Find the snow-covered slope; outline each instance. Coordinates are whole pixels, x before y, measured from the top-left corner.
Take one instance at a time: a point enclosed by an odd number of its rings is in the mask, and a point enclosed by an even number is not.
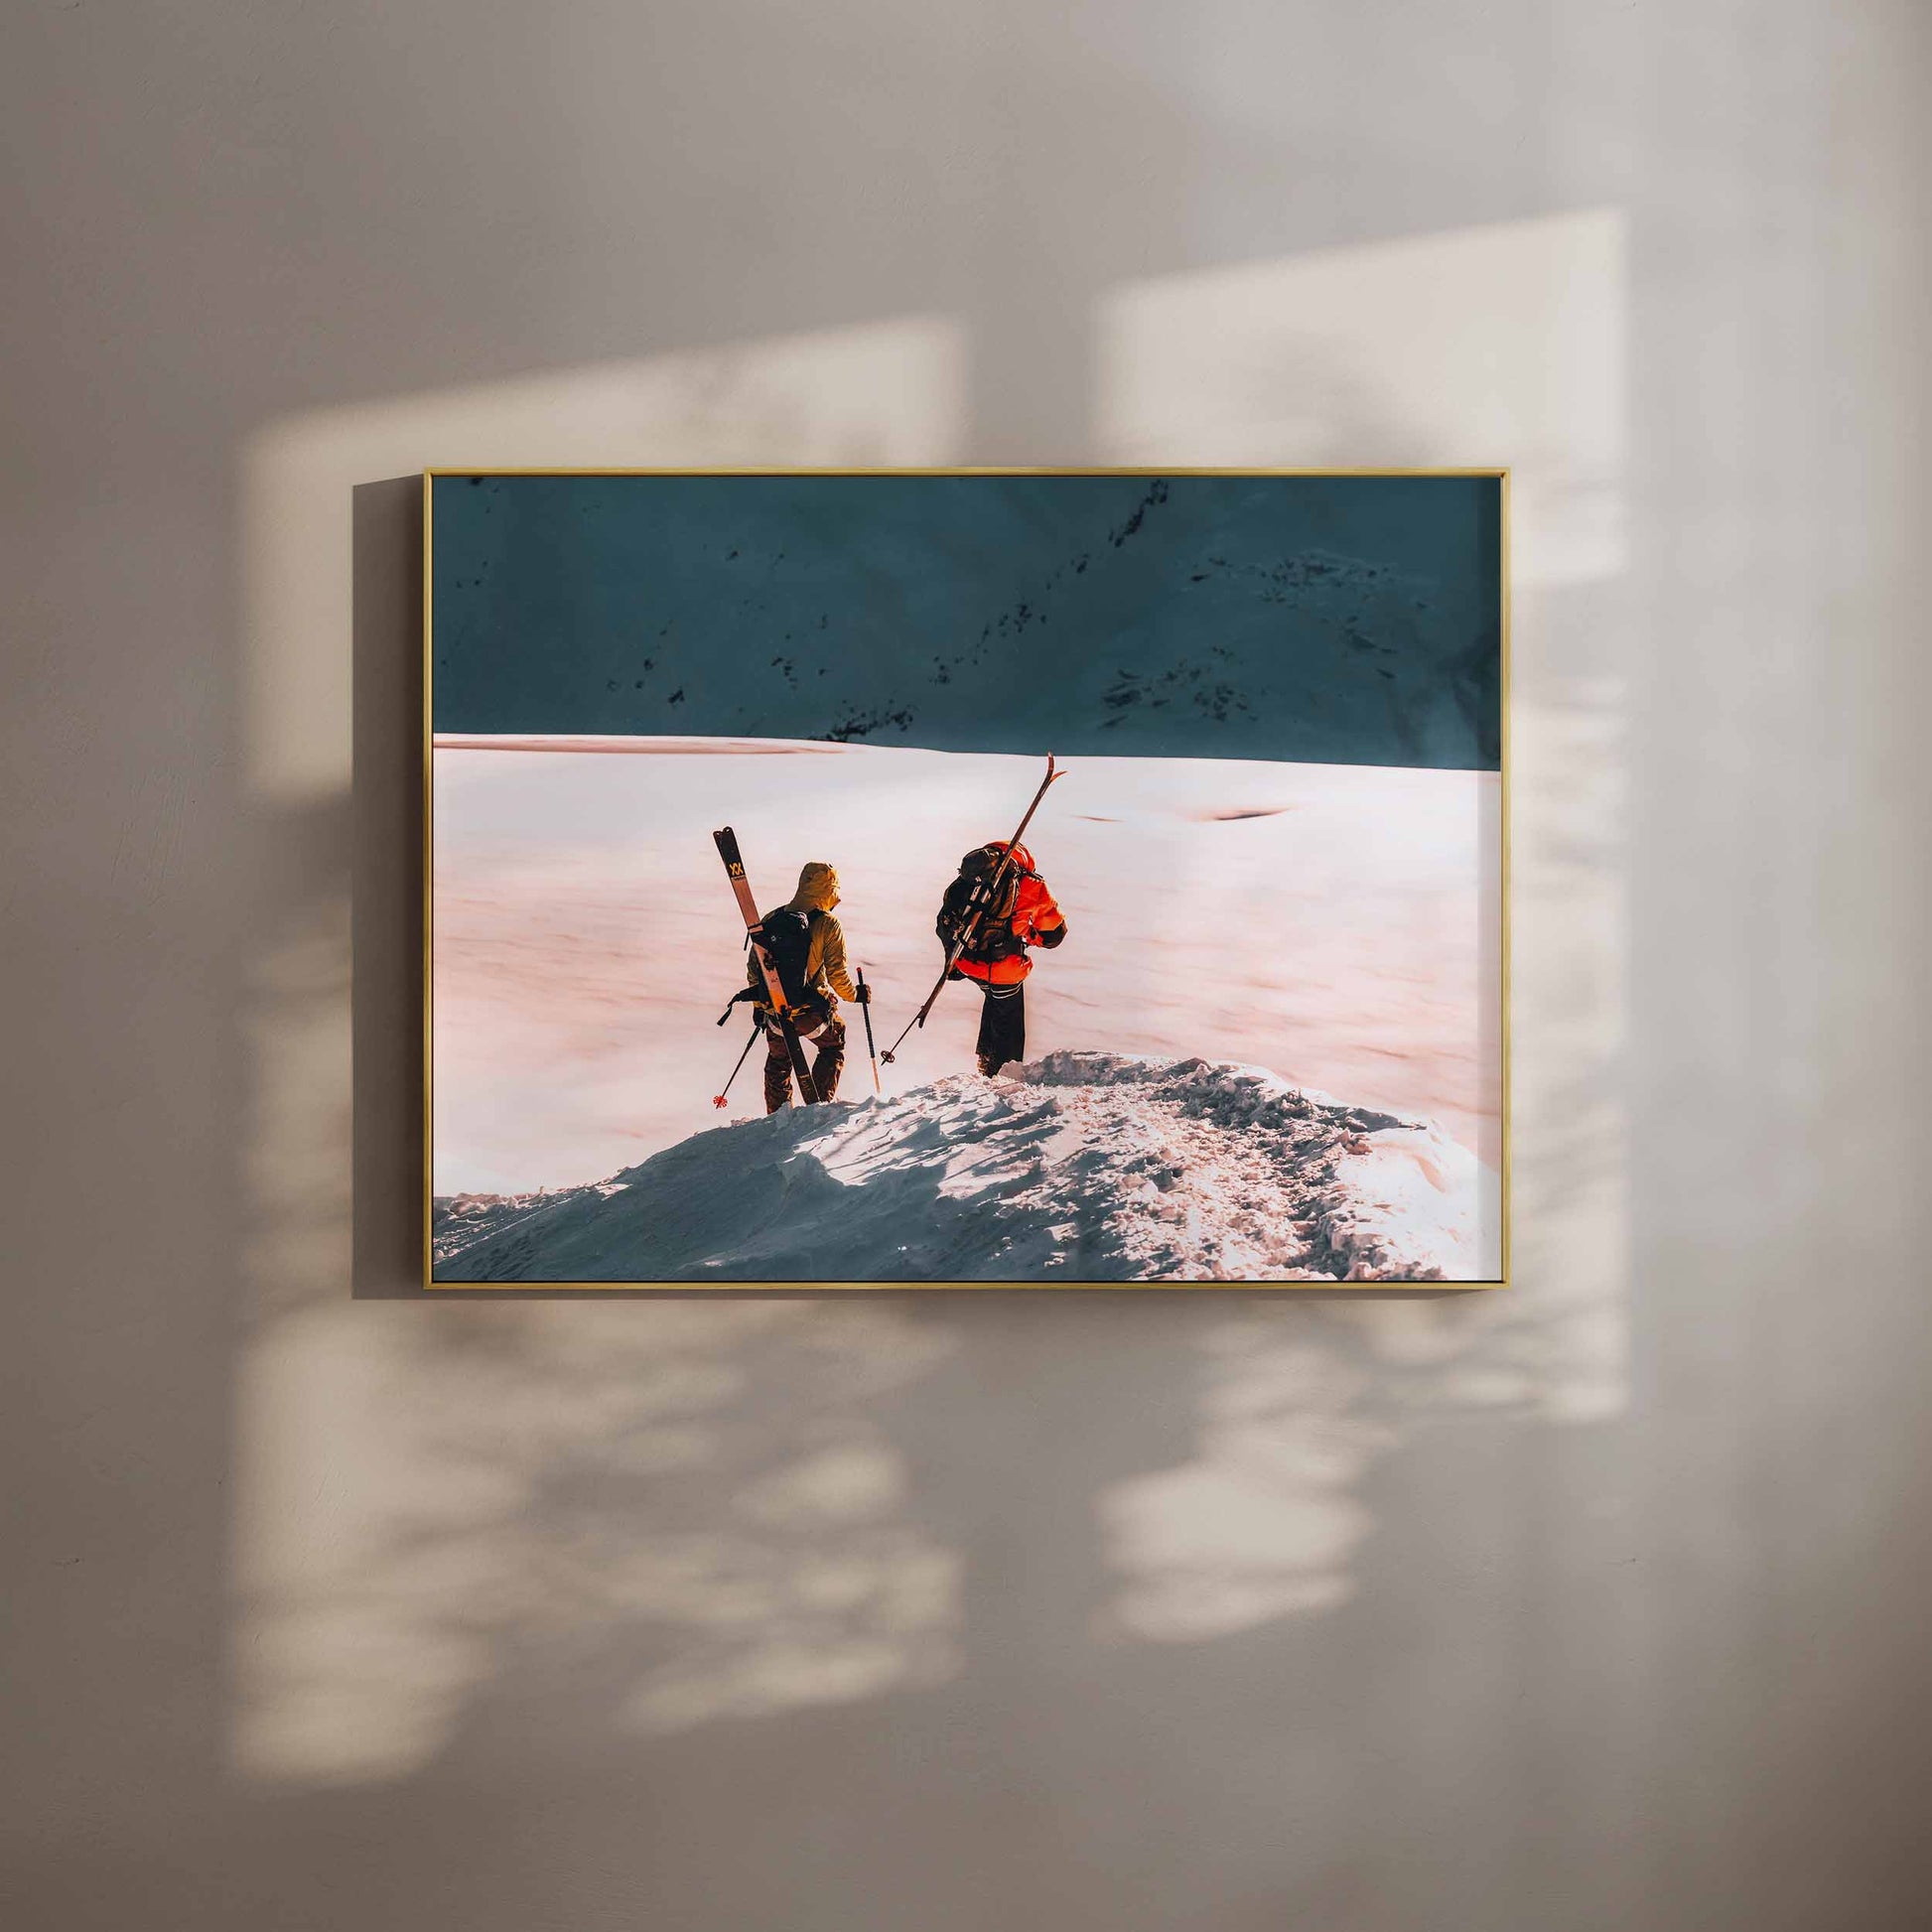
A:
[[[1499,1213],[1494,1173],[1434,1125],[1349,1107],[1257,1068],[1228,1062],[1057,1052],[996,1080],[953,1075],[893,1098],[790,1110],[693,1136],[604,1183],[530,1209],[466,1243],[452,1227],[439,1240],[438,1281],[1467,1281],[1493,1278]]]

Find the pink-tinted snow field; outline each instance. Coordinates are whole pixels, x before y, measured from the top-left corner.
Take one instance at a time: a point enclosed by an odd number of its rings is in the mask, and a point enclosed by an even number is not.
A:
[[[963,851],[1008,832],[1039,779],[1043,759],[821,744],[703,740],[465,740],[434,751],[434,1189],[439,1196],[576,1187],[626,1172],[665,1148],[760,1111],[757,1047],[722,1114],[710,1104],[751,1030],[745,1007],[713,1024],[744,978],[743,928],[709,833],[733,824],[760,906],[782,902],[807,859],[838,866],[848,946],[873,986],[882,1048],[910,1017],[941,964],[932,915]],[[1387,1253],[1402,1249],[1399,1221],[1421,1215],[1436,1231],[1395,1273],[1460,1280],[1494,1275],[1494,1211],[1478,1202],[1500,1164],[1500,812],[1494,773],[1234,760],[1082,759],[1051,790],[1027,840],[1071,928],[1064,946],[1039,955],[1028,988],[1028,1059],[1074,1052],[1080,1064],[1229,1062],[1347,1109],[1387,1112],[1441,1143],[1425,1162],[1441,1183],[1385,1204]],[[970,1070],[980,1000],[971,986],[952,986],[882,1077],[888,1101]],[[1208,1279],[1301,1272],[1296,1255],[1328,1274],[1342,1250],[1327,1236],[1244,1250],[1237,1235],[1106,1273],[1197,1273]],[[860,1014],[851,1008],[843,1102],[874,1097]],[[1256,1129],[1219,1120],[1214,1189],[1240,1191],[1227,1148]]]

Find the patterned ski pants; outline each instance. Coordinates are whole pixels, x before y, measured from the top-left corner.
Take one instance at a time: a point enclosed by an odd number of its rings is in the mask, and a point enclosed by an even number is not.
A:
[[[834,1099],[845,1059],[846,1035],[843,1021],[834,1018],[821,1021],[807,1021],[796,1028],[801,1039],[816,1048],[810,1071],[817,1099],[825,1102]],[[764,1027],[768,1053],[764,1070],[764,1095],[767,1114],[776,1112],[790,1103],[793,1077],[787,1046],[776,1021],[766,1020]]]

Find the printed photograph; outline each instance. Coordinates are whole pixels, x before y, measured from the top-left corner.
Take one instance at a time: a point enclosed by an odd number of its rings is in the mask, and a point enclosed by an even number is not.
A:
[[[1498,1285],[1506,1281],[1505,476],[1497,473],[432,473],[426,480],[429,1033],[426,1264],[431,1285]]]

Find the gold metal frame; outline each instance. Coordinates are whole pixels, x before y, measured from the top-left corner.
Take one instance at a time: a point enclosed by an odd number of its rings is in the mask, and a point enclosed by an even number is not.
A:
[[[423,787],[423,1285],[426,1290],[491,1291],[510,1294],[648,1291],[674,1295],[944,1292],[949,1290],[1061,1292],[1090,1291],[1341,1294],[1495,1290],[1510,1287],[1512,1248],[1512,1111],[1510,998],[1511,897],[1510,686],[1512,606],[1511,571],[1511,473],[1508,466],[1460,468],[1331,468],[1077,466],[902,467],[793,467],[583,468],[436,466],[423,470],[422,626]],[[1501,1273],[1496,1279],[1447,1283],[1306,1282],[1269,1278],[1238,1282],[1114,1281],[868,1282],[669,1282],[653,1281],[437,1282],[433,1270],[433,485],[439,478],[497,477],[1179,477],[1495,479],[1500,486],[1500,892]]]

